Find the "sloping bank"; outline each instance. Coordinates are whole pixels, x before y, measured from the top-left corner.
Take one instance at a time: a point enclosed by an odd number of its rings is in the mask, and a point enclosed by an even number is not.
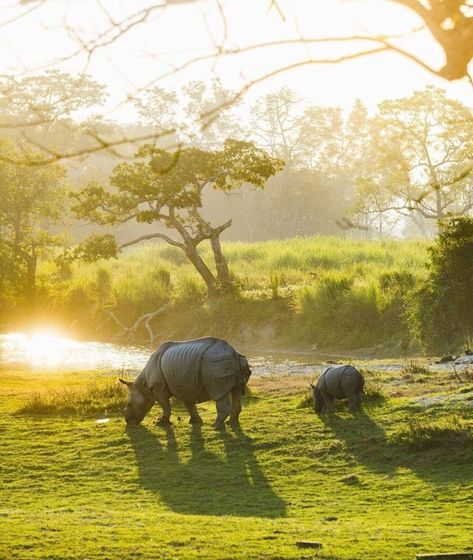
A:
[[[224,247],[235,280],[236,294],[209,301],[203,284],[179,249],[157,244],[134,249],[114,260],[74,264],[57,271],[51,265],[42,269],[42,298],[38,305],[47,319],[59,322],[79,335],[95,338],[140,342],[150,338],[144,320],[133,330],[140,316],[162,309],[148,324],[156,340],[188,338],[211,334],[240,342],[273,347],[314,348],[336,351],[378,348],[377,354],[416,350],[416,343],[408,325],[409,303],[413,289],[426,273],[426,243],[418,241],[367,241],[320,237],[253,243],[226,243]],[[205,259],[207,249],[203,247],[202,254]]]

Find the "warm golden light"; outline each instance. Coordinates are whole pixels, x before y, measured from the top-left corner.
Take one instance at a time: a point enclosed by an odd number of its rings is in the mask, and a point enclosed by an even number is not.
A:
[[[66,337],[57,331],[47,330],[30,333],[12,333],[0,336],[0,361],[12,364],[20,364],[35,368],[70,369],[92,370],[97,369],[120,369],[124,368],[139,369],[144,366],[149,356],[149,351],[135,347],[125,347],[108,343],[77,341]]]

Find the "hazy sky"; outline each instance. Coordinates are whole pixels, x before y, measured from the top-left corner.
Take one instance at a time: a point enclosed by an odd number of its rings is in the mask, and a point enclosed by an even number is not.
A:
[[[72,72],[86,71],[95,79],[107,85],[111,94],[108,110],[120,107],[112,116],[127,118],[129,114],[121,104],[136,88],[145,86],[179,65],[188,64],[187,68],[157,82],[165,87],[177,87],[192,79],[208,79],[213,75],[220,77],[227,87],[238,88],[279,67],[313,58],[332,58],[374,46],[359,43],[306,46],[284,46],[255,50],[239,55],[212,57],[206,61],[189,63],[194,57],[214,53],[216,46],[224,45],[229,48],[245,47],[257,43],[296,38],[336,37],[357,34],[395,34],[404,33],[420,26],[420,20],[408,10],[387,0],[279,0],[282,14],[267,0],[221,0],[220,8],[215,0],[163,7],[151,13],[147,21],[136,26],[117,40],[95,52],[89,61],[83,53],[70,57],[78,48],[79,42],[89,40],[110,26],[111,20],[117,21],[146,7],[155,6],[159,0],[26,0],[20,7],[19,0],[0,0],[1,52],[0,72],[20,74],[53,66]],[[372,108],[383,99],[404,96],[431,83],[444,87],[450,95],[473,105],[473,88],[465,81],[450,83],[437,78],[399,55],[385,53],[338,64],[308,65],[283,73],[252,88],[247,94],[250,99],[286,84],[314,104],[349,106],[359,97]],[[410,34],[397,42],[438,68],[442,62],[442,52],[425,31]]]

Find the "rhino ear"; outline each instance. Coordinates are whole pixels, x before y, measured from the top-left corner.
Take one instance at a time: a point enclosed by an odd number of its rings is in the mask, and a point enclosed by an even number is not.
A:
[[[133,383],[134,382],[123,380],[125,379],[119,378],[119,381],[123,384],[128,385],[126,386],[131,387]]]
[[[313,384],[309,382],[309,386],[313,389],[315,389],[315,385],[313,385]]]

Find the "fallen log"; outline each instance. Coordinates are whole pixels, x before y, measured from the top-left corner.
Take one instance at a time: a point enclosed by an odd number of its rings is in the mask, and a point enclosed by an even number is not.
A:
[[[322,547],[322,543],[314,541],[296,541],[296,545],[300,548],[304,548],[321,549]]]
[[[148,333],[150,344],[153,344],[154,340],[154,333],[151,325],[151,321],[166,311],[170,306],[170,304],[166,304],[157,310],[152,312],[146,313],[139,317],[131,327],[128,327],[121,322],[116,316],[112,310],[108,312],[109,316],[118,324],[121,329],[117,336],[118,337],[124,336],[127,342],[133,342],[138,329],[143,323]]]

